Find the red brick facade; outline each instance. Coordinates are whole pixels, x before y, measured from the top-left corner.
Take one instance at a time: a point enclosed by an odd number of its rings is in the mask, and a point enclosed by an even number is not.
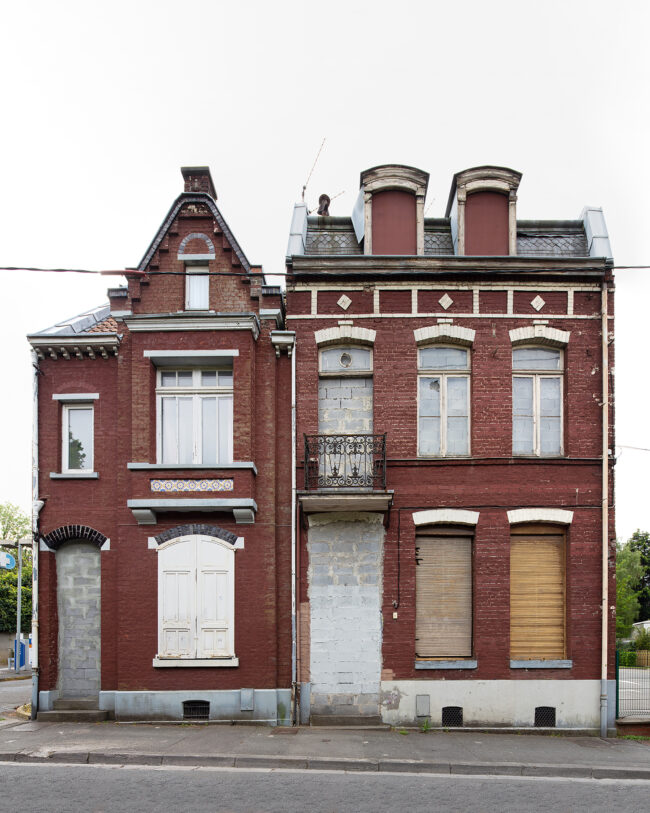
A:
[[[282,305],[280,289],[266,287],[260,268],[244,267],[211,209],[215,202],[193,189],[181,195],[158,236],[158,247],[139,269],[147,273],[128,275],[128,291],[114,290],[111,301],[120,340],[117,355],[50,358],[46,353],[39,361],[39,496],[46,503],[40,514],[40,533],[43,538],[62,526],[78,524],[94,529],[111,541],[101,553],[101,692],[168,692],[183,690],[291,689],[291,511],[290,364],[286,351],[276,356],[270,333],[282,324]],[[211,523],[244,538],[243,548],[235,552],[235,652],[240,664],[232,668],[155,668],[151,663],[158,650],[158,551],[147,541],[165,530],[190,523]],[[248,467],[229,466],[132,468],[128,464],[157,464],[156,366],[144,351],[196,352],[221,350],[233,353],[233,461],[251,463]],[[50,473],[62,473],[62,401],[52,399],[53,394],[94,393],[94,479],[50,478]],[[40,692],[57,692],[59,673],[56,554],[42,543],[39,564],[40,634],[39,638]],[[185,310],[185,265],[178,253],[184,237],[194,233],[206,234],[215,246],[215,257],[206,261],[210,271],[209,310],[200,314],[185,311],[184,329],[169,329],[174,317]],[[155,513],[155,524],[139,525],[127,502],[168,496],[187,500],[216,497],[255,502],[253,524],[239,524],[231,509]],[[213,477],[234,480],[232,492],[152,494],[150,481],[157,479],[194,480]],[[141,315],[167,316],[167,328],[137,332],[130,329]],[[206,253],[203,241],[189,240],[183,253]],[[192,321],[214,324],[214,329],[192,329]],[[243,313],[243,327],[234,326]]]
[[[298,485],[305,481],[299,446],[303,435],[319,433],[319,378],[317,332],[343,325],[373,331],[373,432],[386,434],[386,489],[392,493],[392,504],[385,516],[381,634],[382,691],[408,692],[429,694],[436,681],[594,681],[596,691],[601,675],[602,495],[603,399],[609,400],[609,449],[613,448],[613,390],[602,391],[602,285],[609,291],[609,332],[613,329],[613,280],[605,259],[554,259],[546,255],[518,262],[517,257],[421,256],[410,258],[333,256],[314,250],[291,257],[287,287],[287,325],[297,333]],[[472,668],[436,668],[435,660],[416,666],[415,635],[416,595],[416,531],[414,513],[435,509],[459,509],[478,512],[478,522],[472,530]],[[572,512],[572,522],[559,528],[565,539],[566,659],[559,668],[512,668],[510,650],[510,511],[521,508],[560,509]],[[470,455],[458,457],[427,457],[418,455],[418,329],[447,326],[475,331],[471,344]],[[513,343],[509,331],[536,326],[571,334],[563,349],[563,453],[555,456],[513,455]],[[614,571],[613,466],[607,461],[609,483],[609,600],[608,679],[614,678]],[[300,614],[310,614],[310,579],[308,517],[303,515],[300,540]],[[324,246],[328,218],[308,218],[307,247],[312,232]],[[304,639],[300,681],[309,683],[309,644],[314,645]],[[332,306],[343,293],[352,301],[348,308]],[[299,618],[298,626],[308,637],[309,619]],[[355,345],[355,338],[340,338],[340,346]],[[496,725],[514,725],[517,720],[502,718]],[[608,344],[609,366],[613,366],[613,344]],[[414,718],[404,717],[383,717],[387,722]],[[488,720],[475,710],[473,720]],[[598,702],[592,708],[597,720]]]

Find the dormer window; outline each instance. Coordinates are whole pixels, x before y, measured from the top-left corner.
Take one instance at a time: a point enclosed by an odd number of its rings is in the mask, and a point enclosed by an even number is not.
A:
[[[209,277],[207,265],[191,265],[186,267],[186,287],[185,291],[186,299],[185,305],[187,310],[209,310]]]
[[[454,177],[445,216],[449,218],[456,255],[489,256],[516,255],[516,210],[517,192],[521,177],[520,173],[508,168],[492,166],[480,166],[457,173]]]
[[[359,198],[352,217],[359,243],[363,239],[364,253],[378,255],[418,255],[424,253],[424,204],[429,176],[426,172],[409,166],[388,164],[375,167],[362,172]]]
[[[470,255],[499,255],[504,256],[509,254],[508,207],[508,196],[499,192],[483,191],[467,195],[465,207],[465,254]]]

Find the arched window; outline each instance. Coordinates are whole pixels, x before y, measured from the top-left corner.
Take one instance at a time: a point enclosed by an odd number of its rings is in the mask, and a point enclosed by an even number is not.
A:
[[[563,415],[562,402],[563,352],[560,348],[536,345],[514,347],[512,353],[513,377],[513,455],[560,456],[563,452]]]
[[[446,345],[432,345],[418,348],[418,455],[423,456],[447,456],[468,455],[470,451],[470,351],[467,347]]]
[[[168,541],[158,547],[158,587],[159,635],[158,654],[154,660],[155,666],[192,665],[237,665],[234,648],[234,548],[229,543],[216,538],[200,535],[189,535]]]

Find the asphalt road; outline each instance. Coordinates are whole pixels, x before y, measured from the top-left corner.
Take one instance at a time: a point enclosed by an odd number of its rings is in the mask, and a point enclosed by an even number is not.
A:
[[[334,772],[188,768],[159,768],[104,766],[35,765],[0,763],[0,783],[3,810],[19,810],[23,813],[81,811],[85,813],[164,812],[285,813],[309,811],[315,813],[367,813],[386,810],[392,813],[429,811],[499,813],[551,810],[555,813],[571,813],[624,810],[628,813],[648,810],[648,781],[627,781],[498,777],[494,776],[468,777],[413,774],[361,774]]]
[[[3,711],[9,711],[13,710],[18,706],[31,701],[32,681],[28,679],[27,680],[5,681],[0,681],[0,717]]]

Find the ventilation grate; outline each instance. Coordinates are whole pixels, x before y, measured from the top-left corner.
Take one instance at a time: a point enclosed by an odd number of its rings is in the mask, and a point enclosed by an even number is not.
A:
[[[183,720],[204,721],[209,720],[210,706],[209,701],[199,700],[183,701]]]
[[[463,707],[449,706],[447,707],[443,707],[442,712],[442,727],[463,727]]]
[[[534,723],[535,727],[556,727],[556,708],[547,706],[535,707],[535,721]]]

